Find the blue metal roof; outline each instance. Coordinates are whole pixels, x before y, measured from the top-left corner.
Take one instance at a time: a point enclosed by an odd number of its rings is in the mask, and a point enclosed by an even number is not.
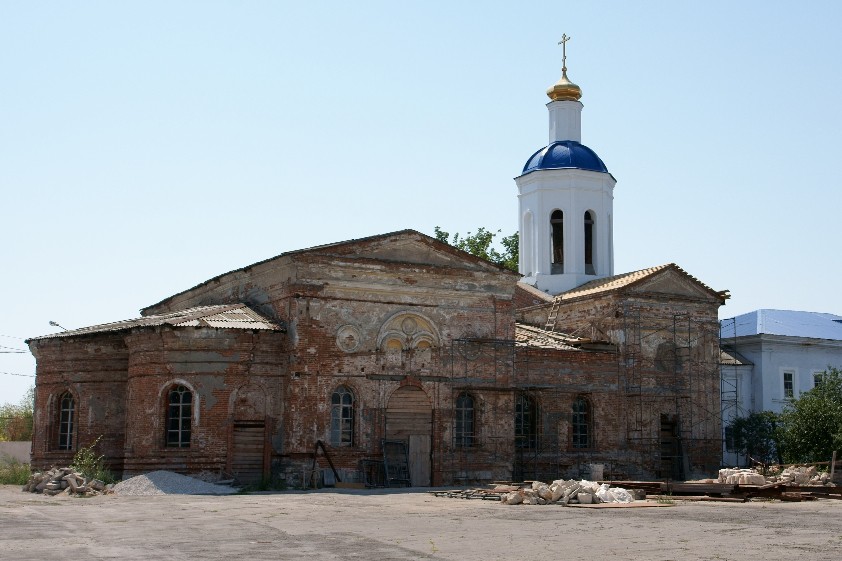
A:
[[[528,160],[523,169],[523,174],[542,169],[580,169],[599,172],[608,173],[607,167],[593,150],[578,142],[570,140],[554,142],[534,153]]]
[[[720,321],[721,337],[725,338],[764,334],[834,340],[842,340],[842,316],[826,313],[768,309],[762,309]]]

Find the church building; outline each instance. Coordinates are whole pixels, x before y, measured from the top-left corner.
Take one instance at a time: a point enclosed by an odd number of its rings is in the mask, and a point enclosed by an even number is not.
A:
[[[549,89],[549,143],[529,157],[516,181],[519,203],[520,275],[410,229],[293,251],[223,274],[141,309],[141,317],[33,338],[27,341],[37,361],[33,466],[67,465],[80,447],[94,444],[115,472],[127,476],[162,468],[185,473],[212,472],[249,484],[271,481],[297,487],[311,479],[313,464],[326,469],[328,457],[341,481],[421,486],[601,475],[606,479],[683,479],[718,469],[721,445],[718,312],[728,293],[711,289],[673,263],[617,275],[613,269],[613,177],[597,154],[581,142],[581,89],[568,79],[566,63],[560,80]]]

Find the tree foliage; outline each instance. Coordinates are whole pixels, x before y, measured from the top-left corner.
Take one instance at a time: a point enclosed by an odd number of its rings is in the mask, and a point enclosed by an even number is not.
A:
[[[836,368],[830,368],[823,374],[821,383],[813,389],[803,393],[786,407],[780,418],[780,436],[784,460],[788,463],[828,461],[834,450],[842,450],[842,371]]]
[[[0,406],[0,441],[22,441],[31,440],[33,428],[34,396],[34,387],[31,387],[19,404],[13,404],[7,403]]]
[[[778,428],[778,415],[770,411],[761,411],[763,412],[752,413],[745,417],[740,417],[733,420],[729,427],[733,441],[733,447],[735,451],[764,463],[780,463]]]
[[[492,245],[496,236],[501,233],[501,229],[494,232],[483,227],[479,228],[475,234],[469,232],[463,237],[458,233],[451,235],[437,226],[434,229],[436,239],[481,258],[502,266],[514,272],[518,272],[518,258],[519,236],[518,231],[508,236],[502,236],[500,240],[501,250],[497,249]]]

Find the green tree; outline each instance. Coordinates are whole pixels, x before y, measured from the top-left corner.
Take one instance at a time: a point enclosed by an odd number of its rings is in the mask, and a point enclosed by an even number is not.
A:
[[[34,395],[34,387],[31,387],[19,404],[11,404],[7,403],[0,406],[0,441],[22,441],[31,440],[33,429]]]
[[[474,235],[469,231],[463,238],[457,233],[452,236],[437,225],[434,229],[436,239],[481,258],[502,266],[514,272],[518,272],[518,258],[519,236],[518,231],[508,236],[502,236],[500,240],[501,250],[497,249],[492,245],[496,236],[501,233],[501,229],[494,232],[480,227]]]
[[[737,452],[764,463],[780,463],[779,442],[777,427],[778,423],[778,415],[770,411],[761,411],[763,412],[752,413],[745,417],[740,417],[733,420],[729,427],[734,448]]]
[[[786,407],[780,418],[780,435],[784,460],[789,463],[828,461],[834,450],[842,450],[842,371],[830,366],[821,379],[821,383],[811,390],[803,393]]]

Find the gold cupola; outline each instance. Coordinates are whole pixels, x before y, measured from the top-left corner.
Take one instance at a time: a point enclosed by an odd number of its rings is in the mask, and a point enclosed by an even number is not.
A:
[[[578,101],[582,95],[581,88],[577,85],[569,80],[566,73],[566,68],[564,68],[562,77],[552,86],[546,92],[549,98],[553,101]]]
[[[566,57],[566,42],[571,39],[565,33],[559,43],[563,48],[563,61],[562,76],[557,83],[556,83],[547,90],[548,97],[553,101],[577,101],[581,98],[582,94],[580,87],[569,80],[567,76]]]

